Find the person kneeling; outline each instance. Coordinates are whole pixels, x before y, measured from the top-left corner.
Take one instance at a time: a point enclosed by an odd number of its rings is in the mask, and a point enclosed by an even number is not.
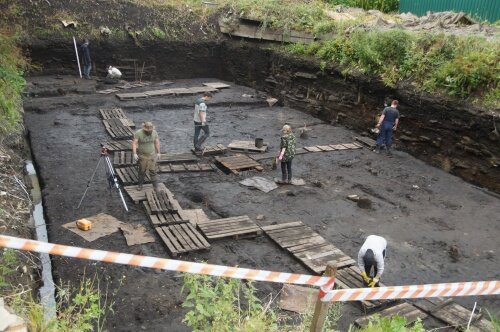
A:
[[[115,68],[117,67],[109,66],[107,71],[108,73],[106,78],[105,81],[106,84],[117,84],[122,75],[122,74],[119,69]]]

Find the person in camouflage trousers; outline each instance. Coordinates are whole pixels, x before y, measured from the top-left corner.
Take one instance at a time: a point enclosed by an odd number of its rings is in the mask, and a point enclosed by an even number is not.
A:
[[[280,145],[280,152],[277,159],[281,162],[282,178],[281,183],[292,183],[292,161],[295,155],[296,147],[296,140],[291,128],[289,125],[284,125],[282,129],[282,133]]]

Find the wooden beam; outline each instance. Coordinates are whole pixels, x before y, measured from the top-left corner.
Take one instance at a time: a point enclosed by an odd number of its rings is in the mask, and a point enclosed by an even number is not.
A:
[[[319,297],[318,298],[316,304],[314,313],[310,329],[310,332],[323,332],[324,325],[327,315],[330,304],[329,302],[326,303],[321,301]],[[337,266],[331,265],[327,265],[324,276],[331,277],[335,277],[337,270]]]

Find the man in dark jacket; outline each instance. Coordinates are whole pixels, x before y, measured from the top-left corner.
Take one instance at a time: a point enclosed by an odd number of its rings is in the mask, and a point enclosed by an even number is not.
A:
[[[385,144],[387,151],[388,156],[392,155],[391,151],[393,130],[394,132],[397,128],[399,121],[400,115],[397,109],[398,105],[398,100],[392,100],[391,107],[387,107],[384,109],[376,128],[380,129],[380,131],[376,143],[376,153],[380,152],[381,146]]]
[[[92,67],[91,62],[90,52],[89,45],[89,40],[85,39],[84,43],[81,46],[82,61],[83,67],[83,72],[84,78],[89,79],[90,79],[90,72]]]

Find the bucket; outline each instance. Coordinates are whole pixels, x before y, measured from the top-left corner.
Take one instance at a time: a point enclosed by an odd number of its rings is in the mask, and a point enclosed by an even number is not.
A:
[[[263,147],[264,143],[264,142],[263,138],[256,138],[255,141],[255,145],[258,149],[259,148]]]

